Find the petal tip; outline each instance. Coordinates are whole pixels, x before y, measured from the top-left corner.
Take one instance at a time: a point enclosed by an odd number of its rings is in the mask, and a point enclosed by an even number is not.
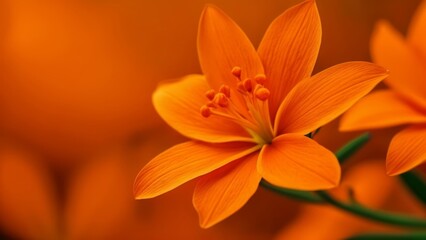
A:
[[[215,5],[211,3],[209,3],[205,4],[205,5],[201,15],[201,19],[202,19],[207,16],[211,16],[211,14],[212,14],[222,13],[222,10],[218,7]]]
[[[305,6],[312,9],[317,13],[318,13],[317,4],[316,5],[316,0],[304,0],[306,1],[302,2],[298,5],[295,6]]]
[[[160,192],[151,187],[150,184],[146,184],[146,180],[144,179],[144,175],[145,173],[143,168],[138,174],[135,179],[133,186],[133,196],[135,200],[148,199],[153,198],[162,194],[161,190]]]
[[[330,189],[334,188],[340,185],[341,179],[341,171],[340,164],[337,168],[336,176],[329,179],[329,181],[320,189],[318,190],[323,190]]]
[[[401,174],[407,171],[407,170],[402,169],[399,167],[395,166],[395,164],[390,163],[388,159],[386,162],[386,174],[389,176],[396,176]]]
[[[200,218],[199,222],[199,226],[204,229],[207,229],[213,226],[214,224],[215,226],[215,222],[209,221],[207,221],[201,218],[201,216],[198,218]]]
[[[305,3],[308,3],[316,5],[316,0],[306,0]]]
[[[395,176],[396,176],[402,173],[402,172],[395,170],[397,169],[391,168],[390,169],[387,165],[386,169],[386,173],[387,175],[392,177]]]
[[[198,206],[195,202],[195,198],[193,196],[193,201],[192,199],[193,205],[198,214],[199,220],[199,226],[204,229],[207,229],[211,227],[220,221],[217,220],[215,222],[210,216],[210,218],[205,215],[207,214],[203,214],[201,210],[200,210]]]
[[[140,184],[139,184],[135,182],[133,189],[133,195],[135,200],[148,199],[153,197],[155,196],[150,196],[144,192],[144,191],[140,189]]]

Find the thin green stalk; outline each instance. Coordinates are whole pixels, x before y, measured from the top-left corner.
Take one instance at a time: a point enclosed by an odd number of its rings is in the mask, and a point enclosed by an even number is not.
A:
[[[371,133],[366,132],[357,137],[346,144],[341,148],[337,151],[336,150],[335,155],[341,164],[355,153],[368,142],[371,137]]]
[[[415,217],[405,216],[407,215],[396,214],[380,211],[370,209],[360,204],[355,202],[345,203],[338,200],[334,198],[325,191],[318,191],[317,194],[324,199],[323,200],[336,207],[343,210],[365,218],[388,224],[406,227],[415,228],[426,228],[426,219],[422,219]]]
[[[414,171],[411,171],[400,175],[400,178],[402,181],[406,186],[413,194],[415,196],[422,202],[426,205],[426,180],[424,179]]]
[[[307,191],[301,191],[289,189],[281,188],[271,184],[266,181],[262,179],[260,183],[261,186],[265,188],[273,191],[282,195],[307,202],[314,203],[322,203],[324,202],[322,198],[317,195],[313,192]]]
[[[426,239],[426,232],[410,232],[406,233],[370,233],[362,234],[354,236],[347,238],[347,240],[385,240],[383,239],[390,240],[422,240]]]
[[[348,203],[339,201],[324,191],[319,191],[315,192],[291,190],[272,185],[264,180],[262,180],[260,185],[279,194],[293,198],[316,204],[323,203],[327,203],[345,211],[364,218],[380,222],[403,227],[426,229],[426,219],[422,219],[415,217],[375,210],[366,207],[358,203],[353,199]],[[370,138],[370,133],[364,133],[348,143],[336,152],[335,154],[339,161],[341,163],[345,161],[363,146]],[[410,184],[420,184],[420,182],[415,180],[412,175],[408,175],[405,177],[410,179]],[[419,189],[425,189],[423,184],[422,186],[415,186]]]

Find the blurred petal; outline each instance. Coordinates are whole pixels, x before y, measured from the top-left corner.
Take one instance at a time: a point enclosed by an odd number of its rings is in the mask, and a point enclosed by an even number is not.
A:
[[[426,122],[426,115],[418,111],[415,107],[398,96],[394,91],[388,90],[379,90],[364,97],[344,114],[341,120],[340,130],[345,131],[387,127],[392,126],[409,123],[415,123]]]
[[[387,156],[386,166],[388,174],[392,176],[400,174],[410,170],[424,162],[426,159],[426,125],[422,124],[409,127],[396,134],[392,140],[390,144]]]
[[[47,168],[41,164],[40,160],[30,154],[2,142],[0,146],[0,228],[6,233],[19,239],[58,239],[58,206],[56,197],[55,186]]]
[[[326,189],[334,187],[340,182],[340,166],[334,154],[320,145],[310,138],[296,134],[285,134],[276,138],[271,145],[265,145],[261,152],[257,168],[261,175],[269,182],[275,185],[287,188],[303,190],[313,190]]]
[[[149,31],[137,29],[146,36],[141,42],[136,40],[126,33],[137,32],[128,25],[131,13],[123,14],[121,8],[125,1],[115,4],[85,1],[61,1],[5,0],[0,3],[1,26],[0,49],[0,117],[1,115],[0,129],[17,139],[24,141],[40,152],[51,157],[44,159],[62,167],[81,160],[81,155],[93,154],[106,146],[132,137],[135,132],[148,130],[159,122],[150,101],[157,79],[169,75],[171,70],[164,70],[166,63],[162,65],[161,74],[152,63],[155,58],[152,54],[138,54],[138,46],[149,46],[155,49],[158,56],[158,48],[150,44],[150,38],[160,38]],[[149,22],[139,17],[145,14],[139,14],[135,22]]]
[[[288,95],[280,107],[275,124],[275,128],[279,134],[286,133],[299,133],[306,134],[324,125],[337,117],[370,91],[382,80],[387,76],[387,71],[381,67],[375,64],[364,62],[348,62],[333,66],[319,73],[314,76],[299,83]]]
[[[414,16],[412,19],[408,32],[408,41],[413,44],[413,46],[419,49],[423,55],[423,57],[426,57],[426,1],[423,0],[418,7]]]
[[[382,21],[377,24],[372,36],[371,47],[372,56],[375,62],[389,69],[391,73],[389,77],[385,81],[390,87],[410,101],[419,106],[426,109],[426,86],[425,88],[426,71],[424,65],[424,59],[418,54],[406,43],[401,34],[396,31],[390,24],[384,21]]]
[[[204,228],[208,228],[228,217],[240,209],[250,198],[256,191],[261,178],[256,169],[258,154],[254,153],[239,160],[231,163],[213,172],[201,177],[197,184],[194,192],[193,203],[199,215],[200,221],[200,225]]]
[[[348,201],[347,197],[349,188],[353,190],[355,194],[356,201],[362,204],[375,209],[385,208],[392,211],[395,207],[402,208],[394,211],[406,212],[421,217],[424,212],[424,207],[411,196],[399,182],[398,179],[387,176],[383,170],[383,160],[378,160],[368,159],[365,161],[356,161],[346,171],[339,187],[333,190],[333,195],[337,195],[343,201]],[[334,239],[348,239],[353,235],[368,231],[369,232],[391,232],[396,230],[394,226],[384,224],[362,218],[345,212],[333,207],[320,205],[311,205],[303,206],[303,211],[288,224],[286,224],[281,232],[275,239],[299,239],[303,232],[303,240]],[[306,231],[306,226],[309,226],[309,231]]]
[[[198,51],[200,63],[207,80],[212,88],[218,89],[222,84],[226,84],[235,89],[238,81],[230,72],[236,65],[242,69],[241,79],[244,79],[248,77],[253,78],[258,74],[263,73],[263,67],[256,51],[248,38],[235,22],[230,18],[226,14],[216,7],[209,5],[204,10],[200,20],[198,36]]]
[[[306,1],[289,9],[282,14],[271,23],[259,47],[258,51],[259,55],[263,62],[267,79],[265,86],[271,90],[271,95],[269,99],[270,108],[273,120],[276,112],[284,98],[297,83],[306,77],[310,77],[316,61],[321,41],[321,23],[315,1]]]
[[[225,165],[230,162],[245,156],[259,149],[258,145],[244,143],[209,144],[191,141],[177,145],[163,152],[152,160],[141,170],[136,178],[134,186],[134,194],[137,199],[143,199],[152,198],[171,190],[188,181],[205,174]]]
[[[249,141],[252,141],[245,130],[238,125],[221,117],[213,116],[206,118],[201,115],[200,109],[208,100],[205,95],[206,91],[210,88],[202,75],[189,75],[180,81],[161,85],[153,95],[153,102],[157,111],[164,120],[172,127],[183,135],[193,139],[209,142]]]
[[[96,156],[91,159],[87,159],[89,163],[84,166],[71,176],[68,187],[67,198],[65,209],[65,224],[68,239],[120,239],[123,233],[127,231],[131,224],[134,216],[135,206],[135,202],[132,196],[132,188],[133,178],[128,167],[129,163],[122,160],[126,159],[125,151],[121,150],[115,150]]]

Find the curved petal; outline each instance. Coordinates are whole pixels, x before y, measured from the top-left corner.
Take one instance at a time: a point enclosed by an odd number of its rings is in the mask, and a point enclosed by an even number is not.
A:
[[[188,181],[205,174],[258,150],[259,146],[253,144],[243,143],[209,144],[200,142],[189,141],[172,147],[160,154],[143,167],[136,177],[134,187],[134,194],[136,199],[143,199],[152,198],[171,190]]]
[[[256,166],[258,155],[256,152],[237,161],[235,161],[213,172],[201,177],[198,182],[195,189],[193,199],[193,203],[199,215],[201,227],[208,228],[228,217],[240,209],[250,198],[256,191],[261,178],[261,176],[257,173]]]
[[[364,62],[348,62],[333,66],[319,73],[314,76],[299,83],[288,95],[279,109],[275,123],[275,129],[279,134],[286,133],[297,133],[306,134],[313,131],[334,119],[345,111],[361,98],[374,88],[377,84],[387,76],[387,71],[383,68],[375,64]]]
[[[340,124],[340,130],[343,131],[357,130],[389,127],[409,123],[417,123],[426,122],[426,114],[423,114],[414,106],[398,96],[394,91],[388,90],[378,90],[364,97],[345,113],[342,118]]]
[[[260,174],[269,182],[275,185],[291,189],[306,190],[318,190],[331,188],[337,186],[340,180],[340,166],[334,154],[320,145],[310,138],[296,134],[285,134],[275,138],[271,145],[265,145],[261,151],[257,167]]]
[[[310,77],[316,61],[321,41],[321,23],[315,1],[306,1],[287,10],[281,15],[273,21],[266,32],[258,50],[259,55],[263,63],[266,75],[268,79],[264,85],[272,91],[269,100],[271,119],[274,119],[278,108],[285,97],[298,82],[307,77]]]
[[[373,32],[371,43],[371,48],[372,56],[375,62],[387,68],[391,71],[390,77],[385,80],[388,86],[389,86],[408,100],[421,107],[426,109],[426,89],[425,85],[426,74],[426,70],[423,63],[424,60],[406,43],[401,34],[396,31],[390,24],[384,21],[380,21]]]
[[[426,30],[425,32],[426,26],[426,1],[422,1],[422,2],[418,7],[414,16],[412,19],[408,32],[408,40],[411,44],[422,52],[424,58],[425,56],[426,58]]]
[[[201,16],[198,33],[198,51],[200,63],[207,80],[212,88],[218,89],[222,84],[226,84],[235,89],[238,82],[236,77],[230,73],[236,65],[242,69],[241,76],[242,80],[249,77],[253,78],[258,74],[263,73],[263,67],[255,49],[248,38],[235,22],[219,9],[213,6],[209,5],[204,10]]]
[[[400,174],[406,172],[426,161],[426,124],[409,127],[403,130],[394,136],[390,144],[387,156],[386,163],[387,173],[392,176]]]
[[[200,112],[200,107],[209,101],[205,96],[205,92],[209,89],[208,85],[203,76],[199,75],[190,75],[177,82],[165,84],[159,87],[153,95],[153,104],[160,116],[171,126],[183,135],[190,138],[207,142],[220,142],[243,141],[253,141],[244,129],[238,125],[226,119],[216,116],[211,116],[207,118],[203,117]]]

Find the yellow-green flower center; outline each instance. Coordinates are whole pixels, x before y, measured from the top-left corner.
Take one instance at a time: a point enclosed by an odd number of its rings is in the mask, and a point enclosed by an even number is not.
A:
[[[253,138],[258,144],[262,145],[270,143],[274,137],[272,126],[270,119],[269,112],[268,101],[270,94],[269,90],[264,85],[267,77],[263,74],[258,74],[253,78],[241,79],[241,68],[238,67],[234,67],[231,72],[239,81],[235,90],[231,89],[228,85],[222,85],[218,91],[211,89],[206,92],[206,96],[208,100],[207,104],[203,105],[200,110],[202,116],[207,118],[213,115],[225,118],[236,123],[245,129]]]

